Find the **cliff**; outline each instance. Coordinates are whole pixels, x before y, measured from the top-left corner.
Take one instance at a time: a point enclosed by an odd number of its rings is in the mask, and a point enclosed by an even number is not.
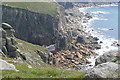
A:
[[[63,50],[66,46],[62,45],[64,44],[58,44],[62,42],[66,42],[65,39],[66,41],[66,36],[63,36],[63,33],[65,32],[61,32],[64,27],[65,30],[65,23],[66,25],[65,21],[66,23],[64,16],[64,9],[63,7],[56,4],[57,6],[56,8],[57,14],[56,16],[52,16],[51,14],[40,12],[35,12],[38,10],[34,11],[29,9],[29,6],[28,9],[24,9],[23,7],[18,6],[11,4],[6,5],[8,6],[4,5],[2,6],[3,16],[2,21],[10,24],[11,25],[12,25],[16,32],[15,31],[15,36],[20,39],[27,41],[34,44],[43,45],[49,45],[58,43],[57,44],[57,48],[59,48],[60,50],[61,46]],[[22,5],[24,4],[23,3],[19,3]],[[29,4],[27,3],[25,4],[24,5],[24,6],[26,5],[27,6],[26,4]],[[52,7],[50,6],[49,6],[47,7]],[[36,4],[35,2],[34,5]],[[13,6],[15,6],[17,7],[15,7]]]

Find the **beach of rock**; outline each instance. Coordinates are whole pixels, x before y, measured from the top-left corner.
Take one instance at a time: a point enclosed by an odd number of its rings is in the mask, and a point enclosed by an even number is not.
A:
[[[84,13],[79,11],[79,7],[76,7],[71,9],[66,9],[65,13],[65,17],[67,21],[67,27],[68,25],[67,29],[71,34],[72,38],[73,36],[73,41],[68,44],[68,49],[66,50],[62,50],[57,52],[53,52],[51,56],[50,57],[48,53],[48,58],[45,58],[42,60],[46,61],[45,59],[47,59],[48,64],[49,63],[54,65],[59,66],[66,69],[81,70],[81,65],[84,65],[92,63],[86,59],[89,58],[93,56],[97,56],[96,51],[94,50],[99,49],[101,49],[101,45],[98,44],[98,40],[100,40],[96,37],[91,36],[90,33],[89,33],[84,30],[88,28],[88,27],[83,25],[83,23],[88,23],[89,20],[92,19],[92,16],[89,14],[88,13],[84,14]],[[46,56],[41,56],[44,57]]]

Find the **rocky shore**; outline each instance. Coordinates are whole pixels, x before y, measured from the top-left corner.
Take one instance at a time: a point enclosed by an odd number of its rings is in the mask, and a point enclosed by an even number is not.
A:
[[[96,52],[95,51],[96,49],[100,49],[102,47],[98,44],[98,40],[100,40],[96,37],[91,36],[90,33],[85,32],[87,31],[83,31],[88,27],[86,27],[81,24],[86,23],[93,17],[87,13],[85,14],[79,11],[79,7],[77,7],[70,9],[66,9],[65,13],[65,17],[67,22],[67,27],[66,32],[69,32],[71,35],[73,39],[73,41],[68,44],[68,48],[67,50],[57,51],[59,52],[54,52],[51,57],[47,58],[45,58],[49,60],[47,62],[49,63],[63,68],[66,69],[81,70],[81,65],[84,65],[92,63],[87,60],[87,58],[89,58],[93,56],[97,56]],[[42,58],[44,56],[43,54]],[[45,61],[47,60],[43,60]]]
[[[120,64],[120,52],[118,51],[110,51],[106,53],[105,53],[97,58],[95,64],[95,65],[92,69],[87,72],[89,73],[85,75],[83,80],[85,79],[86,80],[86,78],[116,78],[120,77],[120,72],[119,68]]]
[[[68,50],[63,50],[55,53],[55,55],[53,52],[53,64],[57,66],[59,66],[66,69],[73,69],[83,71],[89,70],[89,68],[91,68],[95,66],[95,62],[94,62],[96,58],[100,55],[98,52],[99,51],[103,50],[101,48],[101,44],[103,43],[101,39],[99,41],[99,38],[93,36],[92,33],[93,32],[95,31],[93,30],[89,31],[86,29],[90,28],[86,25],[83,24],[87,24],[92,18],[92,17],[89,13],[85,13],[81,12],[80,11],[79,7],[76,6],[71,9],[66,9],[65,14],[65,19],[66,17],[68,27],[67,28],[68,31],[71,31],[71,35],[73,36],[73,40],[72,43],[69,43],[68,48]],[[93,58],[94,60],[91,64],[90,58]],[[113,43],[115,42],[111,43],[111,44],[115,44]],[[100,48],[101,50],[99,50]],[[87,65],[89,66],[86,66]]]
[[[87,31],[86,31],[89,27],[85,25],[82,25],[88,23],[92,18],[92,16],[87,13],[83,14],[85,13],[78,11],[79,7],[75,7],[71,9],[67,9],[65,12],[67,13],[65,13],[68,25],[68,30],[72,32],[73,40],[73,42],[69,44],[68,49],[70,50],[63,50],[56,53],[52,55],[53,59],[53,64],[57,66],[59,66],[65,69],[69,69],[81,71],[86,71],[87,68],[87,74],[85,75],[83,79],[83,80],[87,78],[118,78],[120,72],[119,71],[119,52],[115,51],[110,51],[111,48],[108,49],[109,52],[106,51],[106,54],[104,51],[104,54],[100,56],[98,52],[100,48],[102,51],[100,43],[103,43],[101,39],[99,41],[99,38],[93,36],[91,33],[93,30],[91,32]],[[92,57],[93,57],[94,57],[95,63],[95,65],[90,65],[92,63],[87,59]],[[113,43],[109,43],[112,45],[114,45],[115,40]],[[116,43],[116,48],[118,47],[117,44],[119,45],[120,44]],[[93,66],[92,69],[90,66]],[[89,65],[89,66],[85,66],[88,65]],[[112,66],[113,65],[115,66]]]

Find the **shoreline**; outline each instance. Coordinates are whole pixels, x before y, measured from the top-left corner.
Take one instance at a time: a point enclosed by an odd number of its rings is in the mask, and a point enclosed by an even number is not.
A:
[[[85,65],[86,69],[87,70],[88,70],[94,67],[95,65],[95,60],[100,56],[109,51],[119,50],[118,49],[118,47],[116,46],[112,46],[112,44],[116,43],[114,42],[118,43],[118,40],[113,39],[111,38],[112,39],[107,38],[103,35],[99,34],[95,35],[97,34],[94,34],[99,32],[92,27],[89,26],[93,24],[91,23],[96,20],[95,17],[91,16],[94,18],[91,18],[91,19],[86,22],[88,23],[82,23],[82,27],[83,26],[87,27],[85,28],[84,29],[86,33],[92,35],[90,36],[96,37],[100,40],[98,40],[98,44],[102,45],[101,46],[101,49],[95,50],[97,54],[97,56],[93,56],[89,58],[86,59],[92,63]],[[100,5],[95,7],[91,6],[93,7],[79,8],[80,11],[81,9],[84,14],[88,13],[84,11],[87,9],[90,8],[104,7],[108,7],[113,5]],[[102,41],[102,43],[99,42]]]

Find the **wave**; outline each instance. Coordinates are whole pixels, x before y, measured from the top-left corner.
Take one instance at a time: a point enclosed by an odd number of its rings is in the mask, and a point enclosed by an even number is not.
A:
[[[100,30],[106,31],[110,30],[114,30],[111,28],[97,28]]]
[[[99,11],[95,11],[90,13],[94,14],[109,14],[109,12]]]
[[[118,4],[109,4],[107,5],[99,5],[99,7],[107,7],[114,6],[118,6]]]

